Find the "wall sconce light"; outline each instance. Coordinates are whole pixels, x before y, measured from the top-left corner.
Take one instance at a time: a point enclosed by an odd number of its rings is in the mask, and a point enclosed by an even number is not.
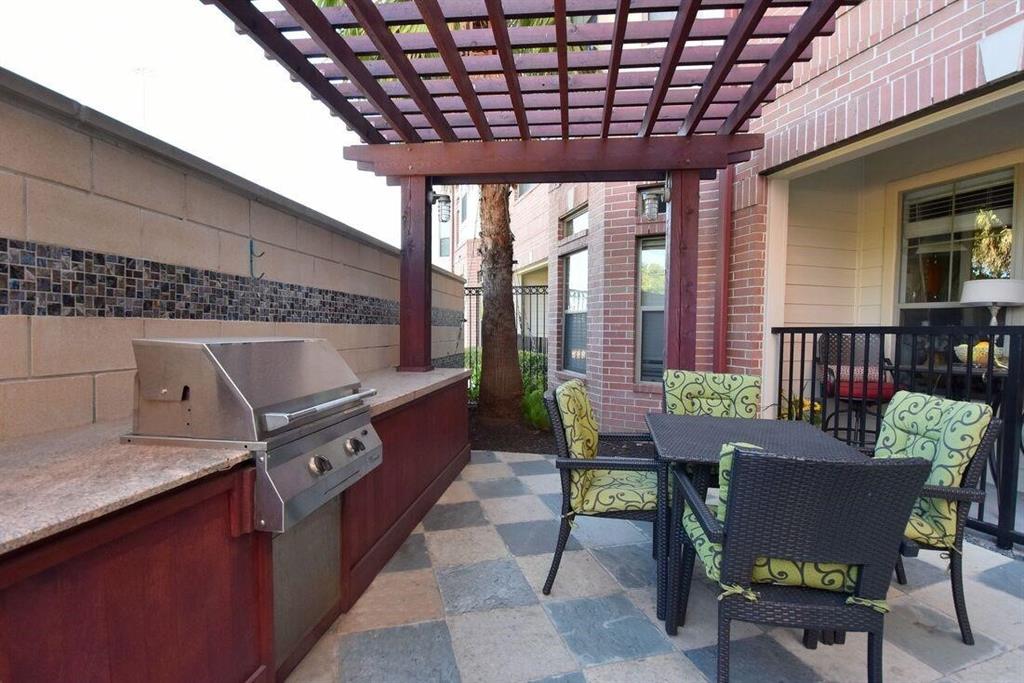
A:
[[[435,193],[432,189],[428,197],[431,204],[437,204],[439,222],[446,223],[451,219],[451,196],[447,194]]]
[[[656,220],[660,212],[660,204],[664,201],[665,191],[664,187],[653,187],[642,190],[641,195],[643,210],[643,217],[647,220]]]

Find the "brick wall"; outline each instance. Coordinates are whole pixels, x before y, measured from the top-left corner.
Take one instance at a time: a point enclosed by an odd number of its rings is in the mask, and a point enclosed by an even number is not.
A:
[[[794,82],[779,87],[777,100],[764,106],[762,118],[752,120],[751,131],[765,134],[765,147],[737,168],[734,199],[734,247],[731,257],[729,364],[736,371],[759,372],[764,314],[764,268],[768,210],[763,171],[901,119],[920,110],[964,94],[985,84],[977,45],[983,37],[1019,21],[1024,8],[1022,0],[870,0],[841,12],[834,35],[814,41],[814,59],[794,66]]]
[[[0,276],[0,438],[128,417],[132,408],[134,367],[131,339],[140,337],[312,335],[329,339],[358,373],[395,365],[398,359],[398,324],[328,324],[289,321],[287,316],[232,316],[185,301],[170,301],[176,310],[118,314],[125,304],[103,290],[124,287],[106,280],[126,277],[111,264],[118,259],[154,263],[153,268],[187,277],[212,277],[234,282],[249,274],[249,239],[263,255],[255,266],[268,280],[321,292],[343,292],[365,302],[384,302],[374,310],[397,312],[399,265],[398,250],[132,130],[92,113],[88,123],[75,118],[80,105],[19,78],[0,85]],[[462,308],[462,280],[435,270],[433,304],[447,318]],[[434,327],[432,354],[438,358],[462,351],[459,327],[448,322]],[[87,258],[95,280],[73,276]],[[105,302],[96,313],[86,309],[98,294]],[[41,301],[56,284],[59,293],[48,306]],[[64,298],[86,302],[80,312]],[[37,272],[46,272],[46,282],[36,280]]]

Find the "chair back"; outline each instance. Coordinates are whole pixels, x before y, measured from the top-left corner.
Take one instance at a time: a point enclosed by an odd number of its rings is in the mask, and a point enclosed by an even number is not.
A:
[[[937,486],[976,488],[984,470],[984,463],[998,435],[1001,423],[993,418],[993,411],[988,405],[964,401],[956,401],[924,394],[902,391],[895,394],[883,418],[875,449],[876,459],[919,457],[928,459],[931,470],[926,484]],[[933,547],[953,547],[958,544],[969,506],[941,498],[921,497],[915,502],[912,538]]]
[[[873,600],[885,599],[892,571],[911,509],[930,470],[927,461],[919,458],[841,462],[813,460],[736,449],[732,466],[721,570],[721,583],[749,586],[756,558],[780,558],[809,563],[835,563],[859,566],[855,596]]]
[[[663,374],[664,402],[666,412],[681,415],[707,415],[723,417],[757,418],[760,408],[761,377],[748,375],[668,369]]]
[[[881,370],[885,362],[882,334],[840,332],[841,331],[823,333],[818,341],[817,364],[822,366],[832,375],[829,380],[868,382],[877,382],[881,374]]]
[[[598,425],[584,383],[576,378],[564,383],[545,396],[545,402],[547,406],[560,457],[575,458],[595,458],[598,450]]]

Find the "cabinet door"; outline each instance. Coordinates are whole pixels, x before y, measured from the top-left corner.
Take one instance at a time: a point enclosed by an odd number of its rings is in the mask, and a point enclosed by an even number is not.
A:
[[[251,467],[210,477],[0,560],[0,680],[18,683],[25,681],[239,681],[271,680],[270,651],[271,624],[270,555],[269,535],[251,531]]]

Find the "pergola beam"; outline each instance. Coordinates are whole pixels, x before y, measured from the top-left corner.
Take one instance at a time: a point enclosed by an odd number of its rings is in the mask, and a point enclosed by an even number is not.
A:
[[[607,81],[608,86],[605,93],[604,111],[602,121],[602,137],[606,137],[610,128],[612,113],[616,98],[618,75],[625,34],[628,26],[628,17],[630,6],[630,0],[619,0],[616,9],[613,31],[613,36]]]
[[[606,106],[610,88],[603,91],[575,91],[571,98],[571,111],[576,109]],[[556,93],[530,93],[522,96],[526,111],[558,109],[560,96]],[[614,90],[613,106],[645,106],[651,97],[648,90]],[[481,108],[486,112],[512,112],[511,98],[506,94],[478,95]],[[695,88],[673,88],[668,91],[664,105],[692,104],[698,92]],[[712,105],[739,103],[749,88],[726,85],[719,92]],[[435,102],[444,113],[465,113],[464,102],[460,96],[435,96]],[[420,113],[412,99],[396,96],[393,100],[403,114]],[[353,100],[352,104],[363,114],[374,115],[378,111],[366,100]],[[770,90],[762,102],[766,103],[772,101],[775,92]]]
[[[217,0],[216,5],[227,17],[233,21],[240,32],[244,32],[263,48],[267,55],[276,57],[277,61],[298,80],[306,84],[313,94],[367,143],[382,143],[386,140],[341,93],[277,30],[269,20],[246,0]],[[203,0],[210,3],[214,0]]]
[[[485,0],[487,15],[495,41],[496,48],[507,88],[516,117],[521,136],[525,140],[530,139],[530,132],[515,62],[508,35],[508,30],[500,0]]]
[[[673,22],[671,32],[645,114],[642,121],[638,135],[645,137],[651,134],[669,88],[672,76],[675,72],[686,42],[690,39],[691,29],[695,21],[700,4],[699,0],[684,0],[680,4],[676,17]]]
[[[488,20],[488,13],[484,0],[440,0],[439,6],[450,22],[468,22]],[[499,5],[507,19],[525,19],[551,16],[551,0],[506,0]],[[414,1],[380,4],[380,13],[388,25],[414,24],[422,22]],[[567,15],[572,16],[586,16],[600,14],[611,14],[616,11],[618,0],[567,0]],[[347,7],[325,7],[323,11],[329,21],[337,28],[360,28],[358,23]],[[634,0],[632,11],[673,11],[678,9],[679,0]],[[301,28],[284,12],[267,12],[268,17],[279,30],[287,31]],[[702,9],[740,9],[744,5],[743,0],[702,0]],[[772,0],[771,7],[776,8],[797,8],[809,6],[812,0]],[[862,0],[843,0],[843,5],[854,5]]]
[[[515,80],[527,103],[529,95],[558,93],[557,77],[543,76],[526,76]],[[571,92],[604,92],[610,87],[607,75],[599,73],[570,74],[568,87]],[[619,73],[616,92],[623,93],[633,90],[649,90],[654,84],[657,72],[643,71],[628,71]],[[726,85],[742,86],[753,84],[763,68],[756,65],[739,65],[734,67],[726,79]],[[700,86],[709,69],[677,70],[672,79],[671,86],[675,88]],[[480,78],[473,81],[475,90],[482,98],[486,95],[509,95],[506,79]],[[458,94],[454,84],[448,79],[431,79],[423,83],[434,96],[454,96]],[[348,82],[338,82],[335,86],[344,96],[355,99],[363,97],[358,87]],[[406,93],[403,86],[398,81],[386,81],[380,85],[391,97],[405,97]],[[792,69],[780,78],[779,83],[792,81]],[[643,102],[647,102],[649,95],[644,95]]]
[[[530,124],[529,131],[532,138],[561,138],[561,126],[560,122],[553,124]],[[599,137],[601,129],[601,123],[570,124],[570,137]],[[623,136],[636,137],[639,127],[638,122],[612,122],[609,131],[610,138]],[[520,140],[521,132],[517,126],[492,125],[492,132],[496,140]],[[654,135],[676,135],[680,124],[680,120],[667,120],[656,123]],[[703,119],[699,125],[697,132],[701,134],[711,134],[716,132],[720,125],[721,119]],[[475,128],[455,128],[460,140],[471,141],[478,140]],[[425,142],[436,142],[440,140],[432,129],[425,129],[421,131]],[[381,130],[388,142],[401,142],[397,135],[391,130]],[[738,132],[748,132],[749,124],[745,122]]]
[[[436,0],[415,0],[424,21],[441,56],[447,65],[468,114],[472,119],[482,140],[493,139],[489,124],[465,67],[446,19]]]
[[[448,176],[483,175],[494,173],[526,176],[562,172],[634,172],[721,168],[727,166],[729,155],[759,149],[763,144],[763,135],[728,136],[643,138],[506,141],[478,141],[416,145],[366,145],[345,147],[345,159],[360,162],[382,176],[429,176],[439,183]]]
[[[842,0],[815,0],[802,15],[791,33],[784,41],[721,127],[719,132],[723,134],[733,134],[743,122],[749,118],[757,106],[773,93],[780,76],[790,68],[798,54],[802,53],[817,35],[819,30],[833,15],[840,5]]]
[[[686,136],[694,134],[702,116],[714,98],[719,88],[724,84],[725,76],[739,59],[768,7],[768,0],[749,0],[738,15],[728,37],[723,45],[717,58],[699,92],[688,117],[681,127],[679,133]],[[777,52],[773,47],[772,58]]]
[[[396,38],[384,21],[376,4],[370,0],[346,0],[347,5],[375,45],[394,76],[400,80],[413,100],[416,101],[424,115],[431,121],[434,129],[443,141],[456,141],[457,137],[434,102],[413,65],[400,47]]]
[[[554,53],[524,53],[512,55],[509,47],[509,55],[514,59],[514,73],[525,72],[558,72],[558,56]],[[608,50],[570,51],[567,56],[567,70],[572,71],[599,71],[608,69],[610,54]],[[499,55],[471,55],[462,58],[469,74],[483,75],[502,74],[508,72],[503,63],[504,48],[498,48]],[[624,68],[646,68],[661,67],[664,52],[663,48],[636,48],[623,51],[620,66]],[[685,46],[679,61],[680,66],[710,66],[714,64],[721,48],[717,46]],[[438,57],[407,58],[401,53],[402,60],[408,61],[417,77],[446,77],[450,74],[444,60]],[[770,59],[780,43],[752,43],[743,48],[733,61],[738,64],[766,64]],[[372,75],[379,78],[391,78],[398,77],[391,64],[386,60],[364,60],[363,64]],[[345,76],[329,63],[318,65],[326,77],[335,78]],[[812,57],[809,49],[799,55],[798,60],[808,61]]]
[[[604,123],[606,110],[602,107],[575,107],[568,110],[568,125],[591,123]],[[646,110],[645,106],[615,106],[610,113],[609,123],[641,123]],[[559,124],[563,122],[562,112],[558,108],[533,111],[529,117],[531,125]],[[506,110],[485,112],[485,121],[489,126],[516,126],[517,122],[513,111]],[[691,108],[688,104],[664,106],[660,121],[671,121],[681,125]],[[479,129],[474,119],[468,113],[460,111],[444,114],[448,122],[453,129],[468,128]],[[704,120],[713,120],[724,121],[734,109],[734,105],[729,103],[718,103],[712,105],[706,112]],[[432,128],[431,123],[422,114],[408,114],[408,121],[418,130],[427,130]],[[379,129],[388,127],[387,121],[378,115],[370,114],[367,119]]]
[[[389,124],[407,142],[420,142],[421,139],[404,115],[366,69],[363,63],[352,51],[346,43],[325,18],[320,9],[310,0],[281,0],[282,5],[331,59],[334,64],[354,82],[358,83],[363,92]]]
[[[508,32],[512,49],[527,49],[550,48],[562,44],[575,46],[610,45],[615,41],[614,24],[602,23],[574,25],[571,33],[560,36],[557,24],[549,26],[509,27]],[[623,42],[629,44],[661,43],[669,39],[675,22],[671,20],[636,21],[623,34]],[[492,31],[488,28],[469,28],[450,31],[455,47],[461,50],[492,51],[497,47]],[[703,18],[694,21],[689,34],[689,40],[722,40],[727,37],[732,24],[731,18]],[[792,30],[800,15],[777,15],[764,17],[755,30],[753,38],[785,38]],[[435,52],[439,48],[430,33],[420,32],[396,33],[396,41],[405,53]],[[371,38],[363,36],[350,36],[345,39],[354,52],[361,56],[377,55],[377,49]],[[823,34],[831,33],[835,27],[822,25]],[[557,22],[557,2],[555,16]]]

